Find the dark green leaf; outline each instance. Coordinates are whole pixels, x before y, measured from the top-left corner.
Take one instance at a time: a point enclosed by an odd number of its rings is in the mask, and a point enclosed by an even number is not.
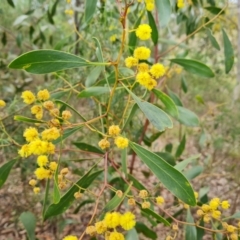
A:
[[[58,175],[56,170],[55,173],[54,178],[54,182],[53,197],[53,203],[56,204],[60,201],[61,196],[58,185]]]
[[[130,174],[128,174],[128,178],[133,184],[133,186],[139,190],[147,189],[143,184],[138,181],[135,177]]]
[[[60,201],[56,204],[52,204],[49,206],[44,214],[44,220],[46,220],[51,217],[54,216],[58,215],[66,211],[71,205],[75,199],[74,197],[74,193],[79,191],[79,188],[76,186],[79,186],[84,189],[88,188],[94,180],[98,177],[101,172],[102,174],[102,170],[100,170],[91,174],[92,169],[89,171],[78,181],[61,197]],[[83,192],[83,191],[84,190],[80,191]]]
[[[193,167],[185,172],[184,173],[185,177],[189,180],[191,180],[195,178],[200,175],[203,171],[204,170],[202,166],[193,166]]]
[[[15,8],[14,2],[11,0],[7,0],[8,4],[12,7]]]
[[[212,34],[211,30],[208,28],[206,28],[206,31],[209,39],[213,47],[214,47],[218,50],[220,50],[220,47],[216,39]]]
[[[10,63],[8,67],[10,68],[17,69],[23,69],[27,71],[28,72],[36,74],[42,74],[60,71],[68,69],[82,67],[91,65],[91,63],[84,59],[74,55],[65,52],[52,50],[35,50],[21,55]]]
[[[223,9],[216,7],[212,6],[210,7],[205,7],[205,9],[215,15],[218,15],[221,11],[221,14],[224,14],[225,12],[221,10]]]
[[[179,106],[183,106],[183,105],[178,95],[169,89],[168,88],[168,93],[171,99],[172,99],[175,104],[175,105]]]
[[[178,117],[178,111],[176,106],[173,100],[166,94],[159,90],[155,89],[152,89],[153,93],[157,96],[157,98],[161,100],[165,106],[165,109],[164,110],[170,114],[170,115],[174,117]]]
[[[49,10],[47,12],[48,19],[50,23],[54,25],[54,21],[51,14]]]
[[[15,115],[14,118],[14,120],[23,122],[36,123],[44,123],[44,121],[35,119],[29,118],[23,116],[17,115]]]
[[[155,127],[160,131],[164,131],[167,128],[172,128],[173,126],[172,122],[169,116],[163,111],[159,108],[152,104],[148,102],[143,101],[134,94],[133,93],[129,91],[129,92],[132,96],[140,108],[147,118],[153,125]]]
[[[79,205],[74,211],[74,212],[72,213],[77,214],[81,208],[87,204],[90,204],[95,202],[95,200],[89,199],[82,201]]]
[[[155,152],[155,154],[157,154],[159,156],[169,164],[172,166],[174,166],[176,164],[174,156],[168,152]]]
[[[124,131],[124,130],[129,123],[135,115],[136,112],[138,108],[138,105],[135,103],[132,107],[128,116],[125,122],[123,128],[122,126],[122,131]]]
[[[79,93],[78,97],[83,98],[93,97],[100,96],[107,93],[110,93],[110,89],[107,87],[90,87],[85,89]]]
[[[177,106],[179,114],[178,121],[183,124],[190,127],[195,127],[199,126],[199,120],[196,114],[191,111],[188,109],[178,106]]]
[[[222,31],[224,44],[224,48],[225,64],[225,72],[228,73],[229,73],[232,68],[232,67],[234,63],[234,54],[232,45],[225,31],[224,30],[223,28]]]
[[[157,235],[156,232],[147,227],[146,225],[141,222],[137,222],[135,227],[138,233],[142,233],[145,237],[152,239],[157,239]],[[132,238],[131,240],[133,240]]]
[[[162,223],[166,226],[170,226],[170,223],[164,218],[150,209],[141,209],[141,212],[156,219],[158,222]],[[137,202],[137,205],[140,206],[141,206],[141,204]]]
[[[156,25],[155,20],[151,12],[149,11],[147,11],[149,24],[152,30],[151,37],[152,40],[155,46],[158,42],[158,30]]]
[[[2,44],[5,46],[7,42],[7,37],[6,32],[3,32],[3,34],[1,40]]]
[[[171,17],[172,9],[171,5],[170,0],[155,0],[156,6],[157,7],[159,23],[161,27],[166,27]]]
[[[186,224],[186,229],[185,240],[197,240],[197,231],[195,226],[187,225]],[[190,211],[190,209],[187,210],[187,215],[186,222],[190,223],[194,223],[194,220]]]
[[[57,6],[59,2],[59,0],[56,0],[54,4],[53,5],[51,12],[51,16],[53,17],[55,15]]]
[[[186,159],[185,159],[174,166],[174,168],[178,170],[179,171],[181,171],[185,169],[187,165],[193,162],[193,160],[194,160],[200,157],[201,155],[199,154],[197,155],[195,155],[190,157]]]
[[[201,62],[195,60],[185,59],[177,58],[179,59],[171,59],[170,61],[177,64],[181,66],[187,71],[193,74],[200,75],[198,76],[206,77],[210,78],[215,76],[212,70],[206,65]]]
[[[191,205],[192,206],[196,205],[196,202],[193,190],[190,184],[184,175],[183,175],[157,155],[135,143],[131,142],[130,141],[130,146],[139,157],[149,168],[164,186],[174,195],[187,204]]]
[[[182,154],[185,148],[186,140],[186,139],[185,135],[184,135],[176,151],[175,156],[177,158],[179,158]]]
[[[186,92],[187,94],[188,89],[186,80],[184,76],[182,76],[181,81],[181,87],[185,94]]]
[[[34,240],[36,239],[35,236],[36,219],[35,215],[33,213],[29,212],[23,212],[20,216],[19,218],[22,223],[23,224],[25,229],[26,229],[27,235],[29,240]]]
[[[10,172],[12,168],[17,161],[18,160],[13,159],[15,160],[11,160],[6,163],[0,167],[0,188],[1,188],[7,179]]]
[[[85,83],[85,86],[88,87],[92,86],[97,80],[99,77],[102,71],[102,66],[97,66],[91,70],[88,75]]]
[[[85,22],[88,23],[93,17],[94,16],[97,4],[97,0],[93,0],[89,1],[90,0],[85,0]]]
[[[100,154],[104,154],[104,152],[100,149],[94,146],[81,142],[73,142],[74,145],[78,148],[82,150],[87,152]]]
[[[137,43],[137,39],[135,31],[134,31],[130,33],[129,36],[129,40],[128,44],[130,53],[132,55]],[[141,21],[143,14],[141,14],[134,25],[134,27],[132,28],[136,29],[139,25]]]

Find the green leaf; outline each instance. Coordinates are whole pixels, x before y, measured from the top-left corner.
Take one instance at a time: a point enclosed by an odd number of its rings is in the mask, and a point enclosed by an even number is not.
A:
[[[84,126],[82,125],[80,126],[76,126],[78,127],[68,129],[64,131],[63,135],[57,139],[53,141],[53,144],[57,144],[61,142],[76,132]]]
[[[19,219],[22,224],[23,224],[25,229],[26,229],[27,235],[29,240],[33,240],[37,239],[35,237],[36,218],[35,215],[33,213],[29,212],[24,212],[20,215]]]
[[[110,92],[108,87],[90,87],[85,89],[79,93],[78,97],[83,98],[95,97],[100,96],[107,93],[109,94]]]
[[[135,114],[138,109],[138,105],[135,103],[132,107],[128,116],[125,122],[123,128],[122,126],[122,131],[124,131],[124,130],[129,123],[135,115]]]
[[[175,159],[173,155],[172,157],[172,154],[168,152],[155,152],[155,154],[157,154],[159,156],[169,164],[172,166],[174,166],[176,164],[176,160]]]
[[[230,219],[240,219],[240,212],[237,212],[232,215],[228,217],[224,218],[223,219],[223,220]]]
[[[11,160],[6,163],[0,167],[0,188],[1,188],[7,179],[10,172],[12,168],[17,161],[18,160],[13,159],[15,160]]]
[[[21,55],[10,63],[8,67],[14,69],[23,69],[27,71],[28,72],[36,74],[42,74],[60,71],[68,69],[81,67],[90,65],[92,64],[88,61],[84,59],[66,52],[59,51],[53,50],[34,50]]]
[[[74,193],[79,191],[79,189],[77,186],[77,185],[85,189],[89,187],[94,180],[98,177],[101,172],[102,174],[102,170],[100,170],[91,174],[92,169],[91,169],[78,181],[61,197],[60,201],[56,204],[52,204],[49,206],[44,214],[44,221],[53,216],[55,216],[61,214],[67,210],[71,205],[75,199],[74,197]],[[83,191],[84,190],[80,191],[83,192]]]
[[[12,7],[15,8],[15,6],[13,0],[7,0],[8,4]]]
[[[175,156],[177,158],[179,158],[182,154],[185,148],[186,140],[186,139],[185,135],[184,135],[176,151]]]
[[[56,171],[55,170],[54,178],[54,182],[53,197],[53,203],[56,204],[60,201],[61,196],[58,185],[58,167]]]
[[[157,235],[156,232],[147,227],[144,223],[140,222],[137,222],[135,227],[138,233],[142,233],[145,237],[152,239],[157,239]]]
[[[164,218],[150,209],[141,209],[141,212],[156,219],[158,222],[162,223],[166,226],[170,226],[170,223]],[[141,206],[141,204],[137,202],[136,202],[138,206]]]
[[[89,1],[90,0],[85,0],[85,22],[87,23],[93,18],[96,8],[97,4],[97,0],[93,0]]]
[[[186,92],[187,94],[188,89],[186,80],[184,76],[182,76],[181,81],[181,87],[185,94]]]
[[[208,28],[206,28],[206,31],[209,39],[213,47],[214,47],[218,50],[220,50],[220,47],[216,39],[213,35],[211,30]]]
[[[173,167],[167,163],[161,158],[157,155],[135,143],[131,142],[130,141],[130,146],[139,157],[149,168],[164,186],[174,195],[181,200],[187,204],[192,206],[196,205],[196,202],[193,190],[190,184],[183,174],[178,171]]]
[[[89,199],[82,201],[79,205],[74,211],[74,212],[72,213],[77,214],[81,208],[87,204],[95,203],[95,200]]]
[[[164,131],[167,128],[172,128],[173,126],[172,122],[169,116],[163,111],[159,108],[152,104],[144,101],[142,102],[140,98],[139,98],[134,94],[128,90],[131,95],[147,118],[153,125],[157,129],[160,131]]]
[[[234,63],[234,54],[232,45],[225,31],[224,30],[223,28],[222,31],[224,44],[224,48],[225,64],[225,72],[228,73],[229,73],[232,68],[232,67]]]
[[[193,160],[194,160],[200,157],[201,155],[199,154],[197,155],[195,155],[190,157],[186,159],[185,159],[174,166],[174,168],[178,170],[179,171],[181,171],[185,169],[187,165],[193,162]]]
[[[104,152],[100,149],[94,146],[92,146],[88,144],[81,142],[73,142],[74,145],[78,148],[82,150],[87,152],[100,154],[104,154]]]
[[[30,118],[18,115],[15,115],[14,118],[14,120],[23,122],[34,123],[44,123],[44,121]]]
[[[130,184],[127,189],[123,194],[122,197],[120,197],[116,195],[106,204],[103,210],[103,215],[107,212],[109,212],[117,208],[125,198],[129,191],[130,191],[132,184]]]
[[[195,226],[187,225],[186,224],[186,229],[185,234],[186,232],[185,236],[185,240],[197,240],[197,230]],[[186,222],[190,223],[194,223],[194,220],[190,211],[190,209],[188,209],[187,212]]]
[[[128,174],[128,178],[133,184],[133,186],[139,190],[147,189],[143,184],[138,181],[135,177],[130,174]]]
[[[134,228],[130,230],[129,230],[126,235],[125,238],[125,240],[139,240],[139,236],[135,228]]]
[[[223,12],[221,8],[210,6],[212,7],[205,7],[205,9],[215,15],[218,15],[221,11],[221,14],[224,14],[225,12],[224,10]]]
[[[204,168],[201,166],[193,166],[193,167],[185,172],[184,173],[185,177],[189,180],[191,180],[195,178],[201,174],[203,172]]]
[[[152,40],[155,46],[158,42],[158,30],[156,25],[155,20],[151,12],[149,11],[147,11],[149,24],[152,30],[151,37]]]
[[[88,87],[92,86],[97,80],[99,77],[102,71],[102,66],[97,66],[91,70],[88,75],[85,83],[85,86]]]
[[[168,91],[168,93],[170,97],[173,101],[175,104],[175,105],[179,106],[183,106],[183,105],[178,95],[169,89],[167,89]]]
[[[215,75],[211,69],[206,65],[201,62],[195,60],[185,59],[177,58],[179,59],[171,59],[170,61],[177,64],[181,66],[187,71],[193,74],[199,75],[199,76],[211,78],[215,76]]]
[[[158,13],[159,22],[161,26],[162,27],[166,27],[171,17],[172,9],[171,5],[170,0],[155,0],[156,5]]]
[[[170,114],[170,115],[174,117],[178,117],[178,110],[173,100],[166,94],[159,90],[155,89],[152,89],[153,93],[157,96],[157,98],[161,100],[165,106],[165,109],[164,110]]]
[[[59,3],[59,0],[56,0],[54,4],[53,5],[51,12],[52,17],[55,15],[58,3]]]
[[[199,126],[199,120],[196,114],[191,111],[190,110],[183,107],[177,106],[179,114],[178,121],[183,124],[190,127],[195,127]]]

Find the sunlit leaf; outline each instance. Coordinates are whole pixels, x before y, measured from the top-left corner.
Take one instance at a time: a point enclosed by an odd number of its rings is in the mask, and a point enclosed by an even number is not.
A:
[[[186,140],[186,139],[185,135],[184,135],[176,151],[175,156],[177,158],[179,158],[182,154],[185,148]]]
[[[85,22],[87,22],[88,23],[93,17],[94,16],[97,4],[97,0],[93,0],[89,1],[90,0],[85,0],[85,16],[84,14],[85,18]]]
[[[88,144],[81,142],[73,142],[74,145],[78,148],[82,150],[87,152],[100,154],[104,154],[104,152],[100,149],[96,147],[89,144]]]
[[[151,36],[152,42],[153,40],[154,45],[156,45],[158,41],[158,30],[156,25],[155,20],[151,12],[149,11],[147,11],[149,24],[152,30]]]
[[[36,239],[35,236],[36,219],[35,215],[33,213],[29,212],[24,212],[20,215],[19,219],[20,221],[23,225],[26,230],[27,234],[29,240],[34,240]]]
[[[17,161],[18,160],[13,159],[15,160],[11,160],[6,163],[0,167],[0,188],[1,188],[7,179],[10,172],[12,168]]]
[[[214,47],[218,50],[220,50],[220,47],[216,39],[213,35],[210,29],[208,28],[206,28],[206,31],[209,39],[213,47]]]
[[[186,224],[186,229],[185,240],[197,240],[197,231],[195,226],[187,225]],[[188,209],[187,212],[186,222],[191,223],[193,224],[194,222],[194,220],[190,211],[190,209]]]
[[[25,122],[30,123],[44,123],[44,121],[30,118],[18,115],[15,115],[14,118],[15,121]]]
[[[159,22],[161,26],[162,27],[166,27],[171,17],[172,9],[171,5],[170,0],[155,0],[155,2],[158,12],[158,16]]]
[[[183,124],[190,127],[195,127],[199,126],[199,120],[196,114],[191,111],[190,110],[183,107],[177,106],[179,114],[178,121]]]

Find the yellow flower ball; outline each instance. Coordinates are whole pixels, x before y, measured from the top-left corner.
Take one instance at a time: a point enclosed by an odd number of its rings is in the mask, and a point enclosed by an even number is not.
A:
[[[5,107],[6,106],[6,102],[4,100],[0,100],[0,107]]]
[[[118,232],[111,232],[109,236],[109,240],[124,240],[125,239],[123,234]]]
[[[45,130],[41,133],[42,137],[43,140],[50,141],[55,140],[60,137],[60,131],[55,127],[53,127]]]
[[[147,209],[150,208],[151,205],[150,202],[146,201],[144,202],[143,202],[141,206],[143,209]]]
[[[139,197],[144,199],[148,197],[149,195],[147,191],[145,190],[140,190],[139,194],[138,195]]]
[[[75,236],[73,235],[69,235],[65,237],[64,236],[63,240],[77,240],[79,239]]]
[[[100,140],[98,144],[100,148],[104,150],[105,149],[109,148],[110,147],[110,143],[107,139],[104,139]]]
[[[134,66],[137,66],[138,62],[138,59],[131,56],[129,58],[128,56],[125,60],[125,63],[126,67],[130,68]]]
[[[151,38],[151,34],[152,30],[150,26],[147,24],[141,24],[141,26],[140,24],[136,30],[136,35],[139,39],[143,40],[147,40]]]
[[[140,63],[138,66],[138,71],[141,72],[148,72],[149,70],[149,65],[145,63]]]
[[[49,99],[50,98],[50,94],[48,90],[46,89],[42,90],[40,90],[37,94],[37,96],[38,100],[45,101]]]
[[[107,214],[106,212],[106,216],[105,214],[104,220],[108,228],[115,228],[120,225],[120,222],[121,214],[117,212],[111,212],[113,213],[108,212]]]
[[[23,136],[24,136],[27,142],[30,142],[38,139],[39,133],[38,135],[38,131],[37,129],[33,127],[31,127],[27,128],[24,132]]]
[[[121,131],[121,130],[118,125],[113,125],[109,127],[108,132],[110,136],[115,137],[119,135]]]
[[[129,141],[127,138],[121,137],[117,137],[114,142],[118,148],[123,149],[128,147]]]
[[[21,148],[18,152],[21,157],[27,157],[31,155],[32,153],[29,145],[27,144],[26,144],[21,147]]]
[[[35,102],[36,99],[34,94],[30,91],[26,90],[28,91],[25,91],[22,93],[21,98],[23,98],[24,103],[29,104],[33,104],[31,103]]]
[[[72,116],[71,112],[67,110],[66,110],[62,112],[62,116],[63,120],[67,120],[71,118]]]
[[[43,113],[42,107],[39,105],[35,105],[31,107],[31,113],[34,114],[38,114]]]
[[[162,205],[165,201],[163,197],[162,196],[158,196],[157,198],[156,196],[156,202],[158,205]]]
[[[34,193],[37,194],[40,192],[40,188],[38,187],[34,187],[33,190]]]
[[[40,155],[39,157],[38,155],[37,162],[38,166],[41,167],[45,167],[47,165],[48,161],[48,157],[45,155]]]
[[[166,72],[166,70],[164,66],[162,64],[158,63],[153,65],[152,66],[150,70],[150,72],[154,78],[158,78],[163,76]]]
[[[123,214],[120,219],[120,224],[123,229],[128,231],[129,230],[133,228],[136,224],[135,217],[135,215],[130,212],[127,212]]]
[[[226,201],[222,201],[221,203],[221,207],[224,209],[228,209],[230,206],[229,202],[225,200]]]
[[[31,179],[29,182],[29,185],[33,187],[37,184],[37,181],[35,179]]]
[[[53,161],[49,163],[49,169],[54,172],[57,168],[58,164],[54,161]]]
[[[147,11],[153,11],[155,6],[154,3],[147,3],[146,6]]]
[[[151,52],[149,48],[142,46],[141,47],[137,47],[134,51],[134,57],[141,60],[147,60],[150,56]]]
[[[95,225],[96,231],[98,234],[102,234],[107,231],[107,226],[105,222],[106,221],[98,221],[100,222],[96,222]]]
[[[48,110],[50,110],[54,108],[54,103],[51,101],[46,101],[43,103],[43,107],[47,109]]]
[[[40,168],[42,167],[38,168],[37,168],[34,173],[35,173],[37,179],[42,180],[42,179],[46,179],[50,177],[50,171],[44,168]]]
[[[90,227],[89,225],[86,229],[86,234],[90,235],[94,235],[96,233],[96,229],[95,226],[90,225]]]

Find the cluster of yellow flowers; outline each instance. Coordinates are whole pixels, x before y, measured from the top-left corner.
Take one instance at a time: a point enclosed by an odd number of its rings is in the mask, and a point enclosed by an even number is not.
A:
[[[127,148],[129,143],[129,140],[127,138],[120,136],[121,129],[120,129],[118,125],[113,125],[109,127],[108,131],[109,137],[110,137],[114,138],[114,142],[117,147],[121,149]],[[104,149],[108,149],[110,147],[110,143],[107,139],[107,137],[101,140],[100,140],[98,144],[100,148],[104,150]]]
[[[63,240],[78,240],[78,238],[77,237],[72,235],[69,235],[65,237],[64,236]]]
[[[134,50],[134,56],[127,57],[125,60],[125,65],[129,68],[133,67],[137,67],[136,81],[141,85],[145,87],[149,90],[151,90],[157,85],[157,81],[155,80],[164,75],[166,71],[164,66],[159,63],[153,64],[150,69],[148,63],[140,62],[139,64],[139,60],[147,60],[150,56],[151,52],[150,49],[142,46],[143,47],[139,47]]]
[[[177,3],[177,7],[179,8],[183,8],[185,5],[185,1],[183,0],[178,0]]]
[[[240,235],[238,234],[240,230],[240,222],[238,222],[237,227],[232,225],[227,224],[226,222],[222,222],[223,229],[227,231],[227,233],[228,237],[232,240],[238,240]]]
[[[221,217],[221,212],[219,208],[220,207],[224,210],[229,208],[230,206],[229,202],[225,200],[221,202],[219,198],[214,198],[208,203],[210,204],[203,204],[201,207],[201,209],[197,210],[197,214],[199,217],[203,217],[203,221],[207,223],[209,223],[211,219],[211,218],[218,219],[218,221]]]
[[[5,101],[0,99],[0,107],[5,107],[6,106],[6,102]]]
[[[141,24],[141,26],[140,24],[136,30],[136,35],[139,39],[143,40],[147,40],[151,38],[151,34],[152,30],[150,26],[147,24]]]
[[[154,0],[144,0],[146,7],[147,11],[152,11],[154,8],[155,7]],[[142,3],[144,1],[142,0],[138,0],[138,2]]]
[[[121,227],[122,229],[127,231],[132,229],[135,225],[136,223],[134,214],[130,212],[127,212],[123,214],[121,214],[118,212],[107,212],[103,220],[95,223],[95,225],[91,225],[86,228],[86,233],[91,236],[93,236],[97,234],[104,234],[106,240],[123,240],[125,239],[123,234],[117,231],[117,228]]]

